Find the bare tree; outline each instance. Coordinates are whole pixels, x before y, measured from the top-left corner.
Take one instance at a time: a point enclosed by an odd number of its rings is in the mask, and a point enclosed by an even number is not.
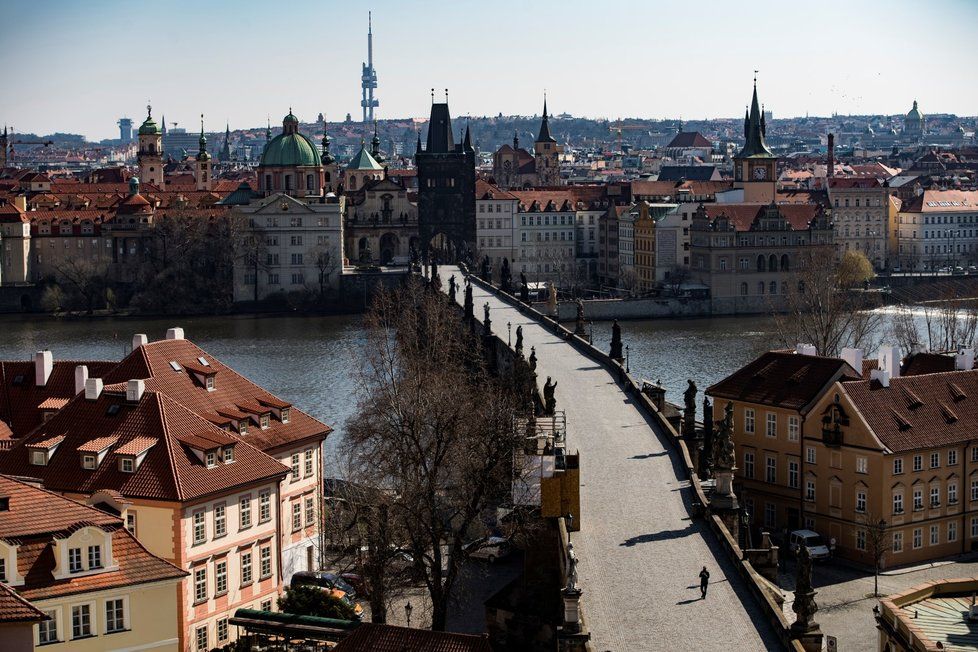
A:
[[[56,278],[58,282],[68,293],[70,302],[76,307],[83,307],[88,314],[92,313],[99,301],[103,299],[107,283],[105,271],[89,260],[81,257],[72,257],[59,264],[56,269]]]
[[[445,629],[448,609],[464,557],[463,544],[471,537],[483,534],[479,521],[509,496],[514,450],[522,439],[512,424],[518,401],[513,390],[489,374],[480,352],[481,344],[461,325],[458,312],[443,296],[430,291],[413,278],[403,287],[395,291],[379,290],[365,321],[368,327],[366,358],[358,381],[359,401],[357,414],[348,421],[344,452],[351,463],[351,479],[383,493],[385,509],[364,510],[360,523],[386,533],[376,535],[381,544],[390,536],[407,551],[432,603],[432,630]]]
[[[925,350],[937,352],[954,351],[961,347],[972,348],[978,343],[978,311],[973,303],[968,303],[958,300],[952,295],[947,295],[942,298],[915,306],[905,304],[898,307],[892,318],[891,333],[906,354]]]
[[[866,539],[866,548],[873,561],[874,569],[874,596],[879,596],[878,583],[879,574],[882,569],[886,553],[890,550],[890,536],[887,530],[888,524],[884,519],[875,515],[865,515],[860,521],[864,528]]]
[[[320,297],[324,297],[327,291],[330,287],[330,278],[337,269],[339,264],[333,251],[325,245],[321,244],[311,249],[309,253],[314,259],[318,274]]]
[[[844,347],[854,347],[869,351],[878,346],[883,320],[882,315],[873,309],[877,303],[871,294],[844,288],[851,275],[836,263],[832,248],[826,247],[813,247],[801,256],[794,272],[786,275],[786,288],[782,295],[783,305],[779,306],[772,299],[772,312],[783,344],[789,347],[801,341],[815,345],[819,355],[838,356]]]

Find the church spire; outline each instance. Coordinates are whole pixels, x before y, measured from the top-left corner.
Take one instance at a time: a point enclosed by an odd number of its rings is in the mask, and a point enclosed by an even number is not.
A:
[[[322,146],[321,157],[321,161],[323,165],[329,165],[333,163],[334,159],[330,152],[330,144],[331,140],[325,130],[321,142]]]
[[[515,149],[519,149],[519,139],[518,130],[514,130],[513,144],[513,148]]]
[[[226,131],[224,141],[219,157],[219,161],[229,161],[231,157],[230,156],[230,136],[229,123],[226,123]]]
[[[380,147],[381,142],[378,133],[376,119],[374,122],[374,127],[373,136],[371,140],[371,154],[378,163],[383,162],[383,158],[381,154]]]
[[[201,113],[201,129],[199,139],[199,151],[196,157],[198,161],[204,161],[210,158],[210,157],[207,151],[207,140],[204,131],[204,117]]]
[[[422,151],[422,143],[420,133],[420,129],[417,129],[416,132],[417,134],[416,153],[421,153]]]
[[[545,93],[544,99],[544,103],[542,119],[540,130],[536,142],[548,142],[555,143],[557,142],[552,136],[550,131],[546,95]]]
[[[758,157],[756,158],[774,158],[774,154],[767,145],[765,139],[765,127],[762,112],[758,98],[755,73],[753,93],[751,105],[745,120],[745,146],[736,157],[741,158]]]
[[[474,151],[472,147],[471,140],[470,129],[468,123],[466,126],[463,142],[463,151],[469,152]]]

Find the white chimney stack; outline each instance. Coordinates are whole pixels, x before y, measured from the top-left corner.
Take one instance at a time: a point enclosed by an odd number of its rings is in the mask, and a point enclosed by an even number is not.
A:
[[[146,334],[134,334],[132,340],[132,349],[134,350],[148,343],[148,338]]]
[[[174,327],[167,330],[166,335],[166,340],[180,340],[184,339],[184,329],[181,327]]]
[[[883,345],[879,347],[878,356],[878,369],[888,372],[890,378],[896,378],[900,377],[900,367],[901,361],[898,347],[890,345]]]
[[[89,375],[87,366],[83,365],[77,365],[75,369],[75,395],[85,390],[87,380]]]
[[[862,374],[862,364],[863,354],[862,350],[858,348],[847,347],[842,349],[841,355],[842,359],[855,369],[858,373]]]
[[[871,380],[875,380],[879,382],[884,387],[889,387],[891,377],[889,372],[881,369],[872,369],[871,372]]]
[[[796,353],[802,355],[817,356],[817,350],[815,346],[811,344],[802,343],[798,343],[796,346]]]
[[[88,378],[85,383],[85,400],[97,400],[102,392],[103,386],[103,382],[101,378]]]
[[[144,380],[138,379],[132,379],[128,381],[127,386],[126,401],[135,403],[140,401],[145,390],[145,384]]]
[[[46,385],[49,379],[53,369],[53,355],[49,350],[45,350],[36,352],[35,357],[35,381],[37,386],[42,387]]]
[[[961,371],[974,369],[975,353],[973,349],[967,348],[960,348],[955,359],[955,369]]]

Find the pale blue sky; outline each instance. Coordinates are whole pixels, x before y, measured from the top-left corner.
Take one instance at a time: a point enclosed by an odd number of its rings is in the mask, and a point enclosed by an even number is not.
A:
[[[0,0],[0,68],[6,71],[0,102],[0,122],[40,134],[63,130],[98,138],[117,136],[115,120],[123,115],[141,120],[149,97],[156,114],[193,129],[203,111],[209,129],[249,127],[264,123],[266,114],[277,124],[291,105],[302,120],[313,120],[321,110],[332,121],[360,113],[360,62],[366,58],[367,9],[374,11],[374,55],[379,78],[379,118],[427,115],[430,88],[449,88],[453,115],[538,114],[546,87],[551,111],[596,117],[738,117],[749,100],[752,71],[758,68],[761,99],[777,116],[906,112],[916,97],[925,113],[977,114],[978,0],[820,0],[816,2],[698,0],[694,2],[541,0],[350,2],[327,0],[256,1]]]

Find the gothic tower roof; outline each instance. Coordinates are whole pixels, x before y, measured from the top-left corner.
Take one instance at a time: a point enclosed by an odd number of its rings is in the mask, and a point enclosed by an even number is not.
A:
[[[552,136],[550,130],[546,99],[544,101],[543,114],[539,134],[535,142],[547,142],[556,143],[557,141]]]
[[[427,146],[425,152],[430,153],[446,153],[455,151],[455,144],[452,132],[450,113],[448,103],[432,103],[427,138]]]
[[[766,143],[762,112],[759,104],[755,79],[751,108],[745,118],[745,144],[742,150],[738,153],[736,158],[776,158]]]

